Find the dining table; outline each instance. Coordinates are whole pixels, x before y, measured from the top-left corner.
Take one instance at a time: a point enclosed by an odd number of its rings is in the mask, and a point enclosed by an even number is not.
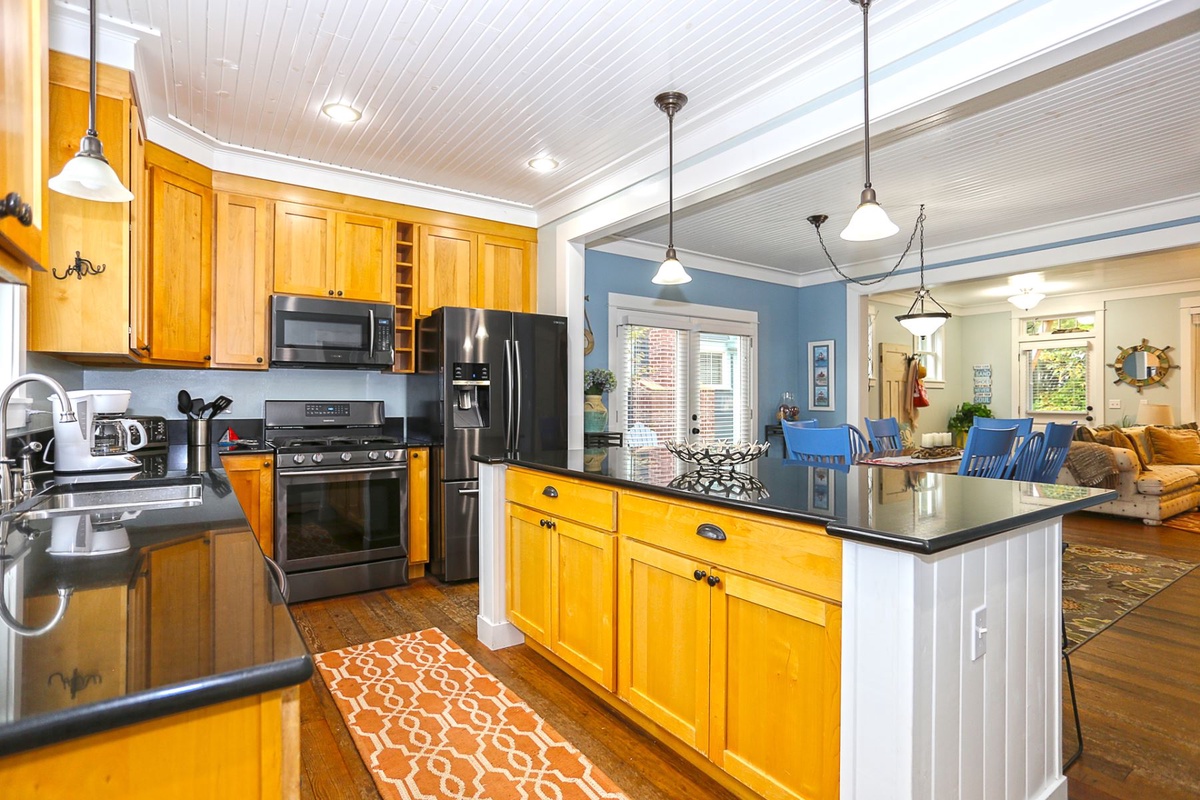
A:
[[[886,467],[918,472],[957,473],[961,460],[961,451],[956,455],[930,459],[917,457],[913,455],[920,452],[922,448],[903,448],[905,449],[875,451],[861,454],[854,459],[856,464]]]

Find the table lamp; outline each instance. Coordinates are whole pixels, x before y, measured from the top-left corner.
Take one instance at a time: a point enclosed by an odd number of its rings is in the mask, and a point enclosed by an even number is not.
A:
[[[1172,406],[1167,404],[1152,404],[1144,403],[1139,406],[1136,421],[1138,425],[1147,425],[1170,426],[1176,424]]]

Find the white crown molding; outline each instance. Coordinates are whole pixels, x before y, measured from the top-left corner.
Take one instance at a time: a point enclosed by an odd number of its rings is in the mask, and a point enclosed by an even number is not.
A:
[[[48,36],[50,49],[86,59],[90,59],[90,18],[88,10],[56,0],[49,10]],[[98,15],[97,62],[132,72],[135,67],[135,52],[138,41],[145,35],[158,36],[157,32],[125,24],[104,15]]]
[[[778,269],[675,248],[686,270],[696,269],[736,277],[795,287],[800,286],[799,276]],[[664,250],[661,245],[634,239],[619,239],[587,249],[639,259],[655,264],[660,263],[664,257]]]

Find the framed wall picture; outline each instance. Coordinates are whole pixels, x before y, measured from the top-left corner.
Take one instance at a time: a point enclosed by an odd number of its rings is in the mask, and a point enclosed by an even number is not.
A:
[[[823,341],[809,341],[808,346],[810,377],[809,383],[808,408],[811,411],[835,411],[835,393],[834,340]]]

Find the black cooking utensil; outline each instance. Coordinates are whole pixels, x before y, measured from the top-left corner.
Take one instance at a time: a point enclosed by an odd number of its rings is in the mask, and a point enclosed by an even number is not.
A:
[[[205,401],[201,398],[193,398],[191,402],[191,409],[190,416],[194,419],[199,419],[200,410],[205,406]]]
[[[211,410],[209,415],[209,419],[213,419],[232,405],[232,399],[222,395],[211,403]]]
[[[188,391],[181,389],[178,393],[178,405],[177,405],[179,412],[191,417],[192,399]]]
[[[196,418],[200,420],[211,419],[210,411],[213,407],[214,403],[210,402],[211,403],[206,403],[200,407],[196,413]]]

